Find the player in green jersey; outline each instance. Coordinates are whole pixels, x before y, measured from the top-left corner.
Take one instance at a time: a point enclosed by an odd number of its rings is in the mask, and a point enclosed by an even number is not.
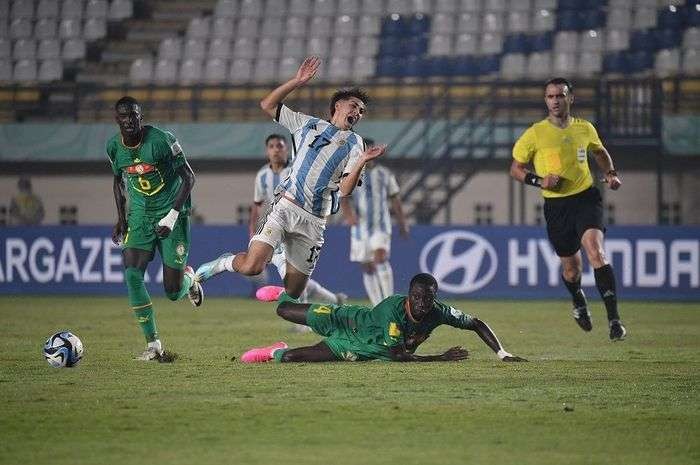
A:
[[[394,295],[385,299],[373,308],[351,305],[298,304],[282,292],[277,310],[278,315],[291,322],[308,325],[325,339],[313,346],[288,349],[286,344],[281,342],[268,347],[251,349],[242,356],[241,360],[246,363],[263,362],[273,359],[280,362],[360,361],[376,359],[405,362],[411,361],[422,362],[463,360],[468,357],[468,351],[460,347],[453,347],[438,355],[415,355],[416,348],[427,339],[437,326],[446,325],[473,331],[505,362],[527,361],[505,351],[495,334],[486,323],[437,300],[437,282],[430,274],[422,273],[413,277],[410,283],[408,296]]]
[[[202,287],[195,281],[193,269],[186,265],[190,243],[190,231],[189,214],[191,206],[190,194],[195,181],[194,174],[186,160],[179,143],[172,134],[152,126],[143,126],[143,117],[140,106],[134,98],[126,96],[115,103],[115,118],[120,131],[107,142],[107,152],[114,176],[113,188],[117,209],[118,219],[112,234],[112,241],[122,245],[124,273],[130,304],[147,342],[147,350],[136,359],[144,360],[173,361],[174,355],[164,350],[158,336],[152,302],[144,284],[144,274],[157,249],[163,261],[163,283],[167,297],[174,302],[187,295],[195,307],[201,305],[203,298]]]

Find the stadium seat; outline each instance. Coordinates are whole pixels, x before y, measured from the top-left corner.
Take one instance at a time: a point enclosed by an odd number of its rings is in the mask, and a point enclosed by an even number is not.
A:
[[[39,67],[38,74],[38,82],[47,82],[58,81],[62,80],[63,74],[63,66],[61,60],[46,60],[41,62]]]
[[[533,31],[541,32],[550,31],[554,30],[554,26],[556,21],[556,15],[553,10],[542,9],[538,9],[533,12],[531,27]]]
[[[407,25],[404,18],[402,16],[395,14],[390,15],[390,16],[383,18],[381,28],[381,35],[384,37],[404,37],[409,35]]]
[[[5,17],[0,16],[0,38],[6,37],[10,36],[8,23]]]
[[[285,39],[282,44],[282,56],[287,57],[298,58],[302,58],[306,56],[306,44],[304,39],[297,37],[291,37]],[[346,39],[344,42],[348,42]]]
[[[482,76],[489,76],[497,74],[500,70],[500,55],[486,55],[477,58],[477,66],[478,74]]]
[[[7,59],[0,58],[0,82],[8,82],[12,81],[12,76],[13,70],[12,61]]]
[[[580,43],[580,51],[596,52],[600,52],[604,50],[604,35],[602,30],[597,30],[591,29],[580,33],[579,41]]]
[[[429,57],[425,59],[425,65],[427,69],[427,74],[430,76],[452,76],[452,65],[453,61],[457,59],[457,57],[439,56],[435,56],[433,57]]]
[[[683,51],[682,70],[684,75],[691,76],[696,76],[700,75],[700,51],[695,48],[691,49],[686,49]]]
[[[578,10],[559,10],[557,13],[557,28],[560,30],[581,30],[582,26],[580,19],[580,15]]]
[[[389,56],[383,56],[378,59],[377,66],[377,70],[376,75],[384,77],[401,77],[403,70],[401,66],[401,60],[395,57]]]
[[[686,22],[686,26],[700,27],[700,2],[694,2],[693,4],[689,3],[687,7],[685,20]]]
[[[105,19],[108,14],[109,5],[107,0],[88,0],[86,4],[85,11],[85,16],[88,18],[98,18]]]
[[[160,58],[156,63],[154,69],[154,82],[162,85],[175,84],[178,75],[177,70],[177,62],[178,61]]]
[[[163,59],[172,60],[180,60],[182,53],[182,40],[177,37],[169,37],[162,40],[159,45],[158,54],[159,58]]]
[[[359,36],[370,36],[379,35],[381,28],[381,22],[380,18],[375,16],[364,15],[359,18]]]
[[[213,58],[218,58],[224,60],[228,60],[232,56],[231,43],[228,38],[214,38],[209,44],[208,53],[208,57]]]
[[[605,47],[606,51],[619,51],[628,49],[630,40],[630,34],[628,30],[622,29],[611,29],[606,31],[606,45]]]
[[[245,59],[236,59],[231,62],[229,73],[229,79],[231,83],[237,84],[241,84],[250,82],[252,78],[252,61]]]
[[[374,57],[378,54],[379,50],[379,41],[377,37],[369,36],[360,36],[357,41],[356,46],[355,55],[358,57]]]
[[[576,75],[577,70],[576,55],[566,52],[555,52],[553,55],[553,71],[555,75],[559,75],[570,76]]]
[[[463,33],[477,33],[481,31],[481,16],[477,13],[461,13],[457,18],[456,32]]]
[[[12,55],[12,46],[10,40],[2,37],[0,37],[0,60],[6,60],[11,59]]]
[[[428,41],[426,37],[422,36],[414,37],[407,40],[405,44],[405,49],[408,54],[417,56],[426,54],[428,49]]]
[[[54,18],[54,19],[59,17],[59,7],[60,3],[55,0],[40,0],[37,4],[36,11],[36,16],[38,19],[47,18]],[[1,12],[0,16],[2,16]]]
[[[295,75],[302,61],[300,58],[285,57],[279,61],[279,64],[277,72],[279,81],[287,81],[290,77]]]
[[[218,58],[211,58],[206,61],[204,72],[204,82],[208,84],[219,84],[223,83],[227,81],[227,65],[226,61]]]
[[[410,16],[407,24],[409,33],[410,35],[417,36],[426,34],[430,32],[430,21],[429,17],[421,13],[418,13]]]
[[[682,38],[680,29],[670,28],[664,29],[657,29],[653,31],[656,39],[656,45],[657,49],[669,49],[679,47],[681,44]]]
[[[41,60],[56,59],[60,59],[61,55],[61,43],[59,40],[51,39],[46,39],[39,42],[37,50],[37,58]]]
[[[312,5],[311,0],[290,0],[290,6],[289,11],[290,15],[301,16],[308,16],[312,14]],[[254,0],[252,1],[258,1]]]
[[[239,0],[239,16],[243,17],[254,18],[261,18],[263,15],[263,8],[264,2],[257,0]]]
[[[185,41],[182,59],[184,60],[188,60],[202,61],[206,53],[206,41],[202,39],[190,38]]]
[[[683,35],[682,46],[685,49],[697,48],[700,43],[700,28],[696,27],[690,27],[685,30]]]
[[[279,80],[276,72],[277,64],[277,60],[261,59],[257,59],[255,65],[253,72],[253,78],[254,82],[261,83],[268,83]],[[318,75],[321,76],[320,70]]]
[[[61,17],[64,18],[81,19],[83,14],[83,0],[63,0],[61,11]]]
[[[507,18],[507,31],[512,32],[530,32],[530,16],[529,12],[525,11],[509,11]]]
[[[648,70],[653,68],[654,64],[654,57],[652,53],[648,51],[644,50],[633,52],[628,53],[628,61],[629,71],[633,73],[640,73]]]
[[[130,79],[131,83],[136,84],[150,83],[153,79],[153,60],[149,57],[144,57],[142,58],[138,58],[131,63],[130,70]]]
[[[54,39],[57,35],[57,21],[53,18],[43,18],[36,22],[34,29],[34,37],[39,40],[44,39]]]
[[[457,1],[455,0],[434,0],[434,11],[437,13],[441,13],[454,14],[458,12]]]
[[[105,18],[89,18],[84,24],[83,35],[86,40],[91,41],[97,40],[106,37],[107,33],[107,26]]]
[[[500,13],[490,12],[486,12],[483,16],[481,20],[481,27],[482,31],[489,32],[497,32],[502,33],[504,28],[503,15]]]
[[[449,34],[439,35],[434,34],[430,36],[428,54],[432,56],[445,55],[452,55],[452,35]]]
[[[280,54],[280,40],[275,37],[262,37],[258,43],[258,49],[257,56],[261,58],[275,59],[279,58]],[[325,44],[328,42],[324,40]]]
[[[10,37],[13,39],[26,39],[32,37],[32,23],[30,19],[24,18],[17,18],[12,20],[10,24]]]
[[[480,12],[482,9],[482,0],[459,0],[458,10],[461,12]],[[523,3],[522,1],[518,3]]]
[[[657,77],[664,78],[678,75],[681,68],[681,55],[679,49],[663,49],[656,53],[654,64],[654,72]]]
[[[74,19],[62,19],[59,24],[59,37],[62,39],[68,39],[77,38],[81,36],[81,24],[80,20]]]
[[[407,16],[413,13],[413,6],[410,1],[400,0],[388,0],[386,4],[386,12],[389,14],[396,14],[403,15]],[[341,4],[344,2],[341,0]]]
[[[311,37],[307,42],[307,55],[314,55],[323,58],[329,55],[329,43],[327,38]]]
[[[556,9],[558,5],[558,1],[556,0],[534,0],[534,10],[554,10]]]
[[[517,54],[506,54],[502,57],[501,64],[501,69],[500,73],[502,78],[512,80],[524,78],[525,74],[527,60],[524,54],[519,53]]]
[[[530,40],[529,36],[523,33],[515,33],[517,34],[512,34],[505,37],[503,45],[503,53],[520,54],[525,54],[529,53],[530,49]]]
[[[658,13],[657,18],[657,26],[660,28],[673,29],[677,29],[683,27],[683,20],[684,20],[681,8],[677,7],[674,5],[668,5]]]
[[[459,55],[471,55],[477,53],[479,44],[478,35],[474,34],[460,34],[455,37],[454,48],[454,54]]]
[[[34,2],[30,0],[13,0],[11,7],[11,12],[10,17],[14,19],[21,18],[30,19],[34,17]]]
[[[202,63],[200,60],[192,59],[184,59],[180,65],[178,77],[178,81],[180,85],[192,85],[200,83],[203,77],[202,74]]]
[[[314,16],[321,16],[332,17],[336,15],[336,0],[313,0],[312,12]]]
[[[35,59],[37,46],[35,39],[21,39],[16,41],[15,42],[13,48],[13,60],[26,59]]]
[[[374,0],[362,0],[362,4],[360,10],[362,14],[373,16],[381,16],[387,13],[383,6],[383,2]]]
[[[109,20],[121,20],[127,18],[133,17],[133,7],[132,0],[112,0],[110,4],[108,16]]]
[[[283,19],[287,17],[289,13],[288,8],[288,3],[283,1],[279,2],[275,2],[267,1],[266,5],[264,17],[267,18],[281,18]]]
[[[602,63],[603,61],[602,54],[595,52],[585,52],[580,54],[577,65],[577,74],[583,77],[594,77],[599,75],[602,70]]]
[[[634,0],[609,0],[608,2],[608,6],[609,8],[613,8],[626,9],[631,10],[633,6],[634,2]]]
[[[263,20],[261,28],[261,36],[266,37],[271,37],[278,38],[282,37],[284,32],[283,27],[284,27],[283,18],[279,17],[268,17]]]
[[[209,36],[210,28],[210,17],[195,17],[190,20],[187,31],[187,37],[190,38],[206,40]]]
[[[360,0],[343,0],[338,3],[338,15],[358,16],[361,13],[360,6],[361,5]]]
[[[356,21],[354,17],[345,15],[335,18],[334,31],[333,35],[337,36],[346,37],[351,37],[355,35],[356,31]]]
[[[222,38],[231,39],[234,35],[234,20],[229,17],[215,17],[212,22],[211,35],[216,38]]]
[[[630,9],[626,8],[613,8],[608,11],[607,18],[606,26],[609,31],[616,30],[629,30],[632,26],[632,13]]]
[[[9,18],[10,16],[10,0],[0,0],[0,18]],[[48,1],[50,0],[46,0],[44,1]]]
[[[229,18],[233,18],[237,16],[238,10],[238,5],[236,0],[218,0],[214,12],[215,17]]]
[[[431,29],[431,34],[452,34],[455,30],[455,23],[454,16],[449,14],[440,13],[433,16],[432,20]],[[471,13],[470,17],[475,15]]]
[[[634,10],[633,28],[636,29],[654,28],[657,24],[657,14],[655,8],[639,8]]]
[[[255,58],[257,49],[257,43],[255,39],[242,37],[235,40],[233,44],[233,55],[235,58],[246,59],[251,59]]]
[[[536,34],[532,35],[530,39],[530,51],[537,52],[548,51],[552,49],[552,32],[542,32],[544,33]]]
[[[334,37],[331,43],[331,47],[330,56],[335,57],[342,58],[348,60],[354,56],[354,52],[353,47],[355,40],[350,40],[346,37]]]
[[[542,79],[549,77],[552,67],[552,59],[551,52],[534,52],[529,55],[527,65],[527,76],[531,78]]]
[[[653,30],[647,29],[642,30],[633,30],[632,35],[630,39],[630,50],[657,50],[657,37]]]
[[[291,16],[286,19],[285,35],[288,37],[306,37],[307,29],[306,17],[296,16]]]
[[[406,41],[402,38],[398,37],[386,37],[380,40],[380,49],[379,54],[383,56],[392,56],[396,57],[401,56],[405,54],[405,45]]]
[[[493,12],[497,13],[502,14],[507,10],[506,0],[487,0],[483,4],[485,11],[489,12]],[[526,3],[528,0],[523,0],[522,3]]]
[[[63,44],[62,51],[61,55],[64,60],[80,60],[85,58],[86,52],[86,45],[84,40],[79,38],[73,38],[66,40]]]
[[[37,63],[33,60],[20,60],[15,63],[13,74],[13,80],[19,82],[32,82],[37,80]]]
[[[425,64],[426,62],[419,56],[413,55],[409,55],[402,60],[401,66],[402,70],[400,75],[407,77],[424,77],[428,76],[429,71]]]
[[[329,17],[312,17],[309,24],[307,36],[312,37],[320,37],[327,38],[331,36],[332,34],[333,19]]]
[[[631,69],[628,63],[627,56],[625,52],[615,52],[611,53],[607,53],[603,58],[602,68],[604,72],[614,74],[626,74],[631,73]]]
[[[498,33],[494,33],[488,32],[481,35],[480,42],[479,53],[485,55],[500,54],[503,49],[503,36]]]
[[[554,50],[557,52],[562,52],[577,53],[579,46],[579,33],[572,31],[561,31],[556,33],[553,40]]]

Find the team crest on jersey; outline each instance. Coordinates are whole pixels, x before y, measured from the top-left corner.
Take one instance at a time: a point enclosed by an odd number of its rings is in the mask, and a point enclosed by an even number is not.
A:
[[[390,322],[388,332],[389,336],[393,338],[397,338],[401,336],[401,331],[398,326],[395,322]]]
[[[185,247],[184,243],[179,243],[176,247],[176,252],[178,256],[183,257],[185,254]]]
[[[343,139],[342,139],[337,142],[337,143],[339,146],[343,146],[344,145],[348,142],[347,141]]]
[[[147,163],[139,163],[134,165],[127,167],[127,172],[130,174],[136,174],[141,175],[147,173],[153,172],[155,170],[155,166]]]

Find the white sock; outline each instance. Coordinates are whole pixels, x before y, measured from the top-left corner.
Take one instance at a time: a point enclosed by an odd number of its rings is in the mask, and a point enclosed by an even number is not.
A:
[[[394,294],[394,285],[393,270],[389,262],[386,261],[376,265],[376,273],[381,291],[382,299],[386,298]]]
[[[363,273],[363,282],[368,296],[372,305],[378,304],[382,299],[382,295],[380,286],[378,278],[376,273],[368,274],[370,273]]]
[[[236,256],[235,254],[231,256],[224,259],[221,264],[222,264],[225,270],[231,272],[235,272],[234,268],[233,267],[233,260],[234,260]]]
[[[162,354],[163,352],[161,341],[158,339],[155,340],[151,342],[148,342],[147,347],[149,348],[153,347],[156,351],[158,354]]]
[[[266,285],[268,281],[267,271],[265,268],[260,274],[252,276],[246,276],[247,279],[253,283],[258,288],[262,287]]]
[[[337,304],[337,299],[335,294],[324,287],[319,283],[313,279],[309,279],[305,288],[305,292],[310,300],[314,302],[324,303]]]

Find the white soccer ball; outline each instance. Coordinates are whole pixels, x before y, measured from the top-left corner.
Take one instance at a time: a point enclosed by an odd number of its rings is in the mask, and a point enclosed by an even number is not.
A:
[[[47,339],[44,348],[44,355],[48,363],[52,366],[57,368],[66,367],[72,367],[77,365],[83,357],[83,345],[80,339],[75,335],[69,331],[62,331],[54,334]]]

